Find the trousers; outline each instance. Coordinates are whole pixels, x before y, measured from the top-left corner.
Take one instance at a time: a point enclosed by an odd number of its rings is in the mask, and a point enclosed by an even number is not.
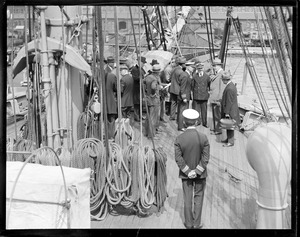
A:
[[[184,211],[185,225],[189,227],[199,227],[201,223],[202,208],[203,204],[205,187],[206,187],[206,178],[202,179],[182,179],[183,194],[184,204]]]

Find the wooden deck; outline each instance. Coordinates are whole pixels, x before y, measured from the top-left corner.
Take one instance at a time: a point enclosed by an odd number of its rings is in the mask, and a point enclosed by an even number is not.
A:
[[[256,203],[258,183],[256,172],[250,166],[246,158],[245,149],[247,138],[245,135],[237,131],[235,133],[235,145],[226,149],[222,145],[221,140],[225,139],[226,134],[224,129],[222,135],[212,135],[209,129],[199,125],[197,129],[206,134],[210,142],[210,160],[208,166],[208,175],[202,214],[203,229],[256,229],[256,223],[257,204]],[[135,215],[122,215],[116,216],[108,214],[105,220],[101,221],[92,221],[91,228],[95,229],[100,228],[131,228],[135,229],[146,228],[148,229],[155,228],[159,229],[164,228],[181,229],[185,228],[183,224],[184,219],[183,212],[183,196],[181,182],[178,176],[178,168],[175,162],[174,155],[174,143],[176,136],[180,133],[177,129],[177,125],[175,121],[168,121],[168,123],[161,123],[161,130],[155,140],[155,146],[162,146],[168,156],[167,163],[167,187],[168,197],[165,202],[164,211],[160,215],[152,214],[151,216],[142,218]],[[289,206],[286,211],[286,220],[285,229],[291,229],[291,212]],[[139,126],[136,122],[133,126],[136,138],[140,137]],[[144,137],[142,145],[151,145],[151,141]],[[208,113],[209,121],[211,121],[211,114]],[[289,204],[291,203],[289,191]],[[239,178],[239,182],[234,177]]]

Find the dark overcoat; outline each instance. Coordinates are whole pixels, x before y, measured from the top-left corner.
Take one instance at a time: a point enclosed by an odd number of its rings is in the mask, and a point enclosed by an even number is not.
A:
[[[206,135],[197,131],[195,128],[188,128],[185,132],[179,135],[176,139],[174,144],[175,150],[175,160],[179,168],[179,177],[183,179],[188,179],[188,174],[191,170],[195,170],[197,174],[197,178],[207,178],[207,170],[206,168],[209,161],[210,155],[210,145]]]
[[[191,97],[191,79],[189,74],[185,71],[184,71],[180,74],[179,79],[179,83],[180,89],[179,98],[182,100],[187,99],[187,101],[189,101]]]
[[[197,72],[193,74],[191,86],[193,94],[193,99],[196,100],[208,100],[209,96],[209,92],[208,94],[210,83],[210,77],[205,72],[201,77]]]
[[[234,85],[231,80],[226,86],[223,92],[223,94],[221,104],[221,115],[224,119],[225,115],[225,114],[229,114],[231,118],[235,120],[237,124],[241,124],[240,117],[238,104],[237,97],[237,89],[235,85]]]
[[[180,91],[179,79],[181,74],[183,71],[181,67],[181,66],[178,65],[178,66],[174,68],[171,72],[171,76],[170,77],[171,81],[170,90],[169,92],[175,94],[175,95],[179,95]]]
[[[134,84],[132,76],[129,74],[125,75],[121,78],[121,107],[128,107],[133,106],[133,84]]]
[[[106,90],[106,98],[107,110],[107,114],[117,114],[117,99],[116,95],[117,91],[117,78],[115,74],[111,73],[107,73],[105,74]]]
[[[133,103],[136,104],[140,104],[140,78],[139,73],[140,75],[140,69],[138,65],[134,66],[133,66],[130,71],[131,72],[134,83],[133,92]],[[143,81],[145,73],[145,71],[142,67],[141,69],[141,77]]]

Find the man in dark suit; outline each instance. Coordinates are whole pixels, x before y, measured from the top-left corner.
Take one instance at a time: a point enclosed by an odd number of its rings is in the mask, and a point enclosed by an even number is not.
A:
[[[221,104],[221,117],[224,118],[231,118],[235,120],[237,127],[241,123],[240,119],[238,103],[237,98],[237,89],[236,87],[231,80],[232,76],[229,72],[225,72],[222,76],[222,82],[224,83],[225,87],[223,93]],[[226,139],[221,142],[226,143],[222,146],[226,147],[229,147],[234,145],[234,128],[230,129],[227,129],[227,139]]]
[[[117,89],[117,78],[115,74],[111,73],[105,73],[106,101],[107,114],[108,122],[108,137],[109,139],[113,138],[115,130],[115,120],[117,116],[117,95],[116,97]]]
[[[141,59],[141,64],[140,68],[138,64],[130,68],[130,71],[132,75],[134,82],[133,94],[134,112],[134,117],[135,121],[140,121],[140,69],[141,71],[141,77],[143,81],[145,73],[145,71],[143,68],[144,64],[147,63],[146,58],[142,56]]]
[[[206,186],[207,166],[210,156],[210,145],[206,135],[197,131],[195,125],[199,116],[198,112],[192,109],[183,110],[184,121],[187,127],[186,131],[178,136],[175,141],[175,160],[179,168],[179,176],[182,180],[184,207],[184,217],[185,219],[184,224],[186,228],[202,228],[201,221],[201,217],[205,186]]]
[[[130,117],[131,110],[133,106],[133,84],[134,84],[132,76],[129,73],[128,68],[125,64],[121,64],[123,65],[120,65],[120,73],[122,77],[121,80],[121,97],[122,117],[125,118],[130,118],[131,116]]]
[[[169,89],[170,95],[171,104],[170,115],[170,120],[175,120],[175,117],[176,109],[178,106],[178,98],[180,91],[179,78],[182,72],[183,72],[182,68],[185,67],[186,59],[183,57],[179,57],[176,62],[177,66],[172,70],[170,78],[171,80],[170,91]]]
[[[109,56],[105,62],[108,64],[106,65],[104,71],[105,69],[105,73],[107,73],[112,72],[112,71],[114,68],[114,64],[115,62],[113,57],[111,56]]]
[[[182,72],[179,78],[179,82],[180,90],[178,98],[177,120],[178,124],[178,131],[184,131],[183,117],[182,113],[184,110],[189,108],[189,103],[191,96],[191,81],[193,69],[194,62],[188,62],[184,65],[186,66],[185,71]]]
[[[210,79],[209,75],[204,72],[204,65],[203,63],[199,63],[197,64],[196,65],[196,70],[197,70],[193,75],[191,89],[192,87],[193,99],[192,108],[199,112],[199,114],[201,114],[202,125],[207,128],[207,103],[209,96],[209,92],[208,94],[210,83]],[[201,123],[200,119],[199,118],[198,122],[199,126]]]

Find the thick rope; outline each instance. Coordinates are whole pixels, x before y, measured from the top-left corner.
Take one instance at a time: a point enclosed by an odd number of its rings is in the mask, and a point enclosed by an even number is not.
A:
[[[128,123],[130,122],[129,119],[120,118],[122,119],[117,118],[115,122],[116,125],[114,137],[115,138],[115,142],[123,149],[132,144],[134,140],[134,132],[130,124]]]

